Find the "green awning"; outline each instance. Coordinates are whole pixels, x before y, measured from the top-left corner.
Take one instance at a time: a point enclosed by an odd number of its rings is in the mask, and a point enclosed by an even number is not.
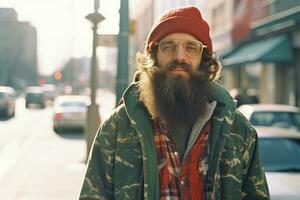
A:
[[[280,63],[293,62],[293,54],[291,44],[288,37],[284,35],[279,36],[255,42],[249,43],[234,51],[222,60],[222,64],[229,67],[234,66],[239,66],[247,63],[256,62],[263,62]]]

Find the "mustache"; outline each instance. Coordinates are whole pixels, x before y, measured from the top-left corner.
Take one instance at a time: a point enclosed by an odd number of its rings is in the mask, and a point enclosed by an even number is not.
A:
[[[167,65],[167,69],[171,70],[175,68],[179,67],[185,70],[190,71],[192,69],[192,65],[189,64],[185,62],[180,62],[180,63],[175,60],[172,61],[172,62]]]
[[[164,66],[157,65],[159,66],[153,70],[152,73],[164,74],[166,77],[169,73],[169,72],[177,68],[181,68],[186,71],[186,72],[190,74],[190,76],[201,80],[204,81],[205,79],[205,77],[203,77],[207,74],[201,70],[200,69],[200,65],[195,69],[192,68],[194,67],[190,64],[184,61],[183,62],[179,62],[176,60],[174,60],[168,63]]]

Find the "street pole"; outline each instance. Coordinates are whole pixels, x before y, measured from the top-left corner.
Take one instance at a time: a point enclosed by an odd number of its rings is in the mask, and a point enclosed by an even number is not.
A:
[[[128,85],[128,44],[129,26],[129,22],[128,9],[129,11],[128,4],[128,0],[121,0],[120,9],[120,28],[118,38],[118,65],[117,70],[116,91],[116,104],[120,100],[124,91]]]
[[[98,71],[97,56],[96,52],[97,44],[97,33],[98,25],[101,21],[105,19],[99,12],[98,14],[99,4],[99,0],[95,0],[94,3],[94,12],[87,15],[86,18],[88,20],[92,23],[93,36],[92,57],[91,68],[90,89],[90,94],[91,104],[88,106],[87,113],[86,134],[87,132],[87,157],[88,157],[94,138],[101,121],[99,113],[99,105],[97,105],[96,100],[96,94],[98,86]]]

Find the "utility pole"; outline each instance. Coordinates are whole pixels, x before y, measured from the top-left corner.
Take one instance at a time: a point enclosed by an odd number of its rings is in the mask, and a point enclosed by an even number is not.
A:
[[[86,126],[87,138],[87,157],[88,157],[94,138],[101,121],[99,113],[99,105],[97,105],[96,100],[96,94],[98,86],[98,67],[96,51],[97,45],[97,34],[98,24],[105,19],[99,12],[98,14],[99,4],[99,0],[94,0],[94,12],[87,15],[85,18],[92,23],[93,36],[92,57],[91,68],[90,89],[91,95],[90,93],[91,103],[88,107],[87,114],[87,122]]]
[[[118,65],[117,70],[116,91],[116,98],[117,104],[120,99],[121,98],[124,91],[128,85],[128,46],[129,26],[129,18],[128,13],[129,11],[128,0],[121,0],[120,7],[120,26],[118,38]]]

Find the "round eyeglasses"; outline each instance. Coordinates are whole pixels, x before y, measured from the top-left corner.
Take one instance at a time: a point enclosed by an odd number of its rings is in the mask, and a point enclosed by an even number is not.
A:
[[[185,53],[188,57],[196,57],[201,55],[203,51],[204,48],[207,48],[207,46],[203,45],[200,41],[196,40],[190,40],[168,39],[164,39],[159,42],[155,44],[158,45],[158,48],[161,53],[166,56],[174,56],[178,49],[180,45],[181,45]]]

